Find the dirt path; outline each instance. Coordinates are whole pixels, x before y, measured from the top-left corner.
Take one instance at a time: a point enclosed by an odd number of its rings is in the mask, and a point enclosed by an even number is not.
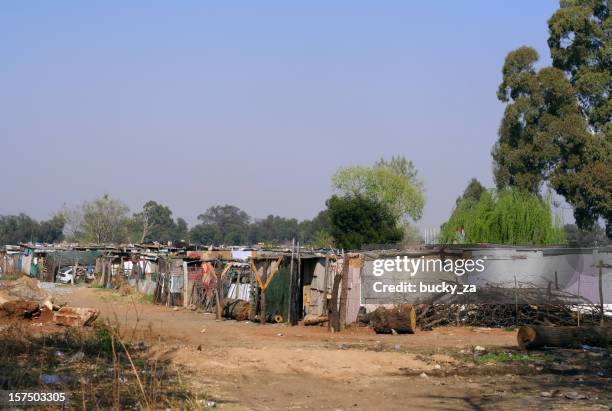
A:
[[[514,375],[505,371],[501,373],[481,367],[471,369],[458,358],[458,353],[480,345],[488,350],[509,349],[515,345],[515,333],[502,330],[455,327],[442,328],[413,335],[377,335],[368,329],[359,329],[333,334],[328,333],[326,328],[278,325],[262,325],[246,322],[226,321],[216,322],[213,315],[184,310],[175,310],[141,302],[137,297],[122,297],[111,291],[77,287],[73,292],[60,296],[74,305],[100,308],[103,317],[120,323],[125,333],[144,338],[151,343],[154,354],[184,367],[189,373],[185,376],[195,388],[213,398],[219,408],[266,410],[286,409],[365,410],[446,409],[453,410],[510,409],[608,409],[604,403],[577,401],[569,402],[565,399],[546,398],[541,395],[542,391],[572,382],[555,375]]]

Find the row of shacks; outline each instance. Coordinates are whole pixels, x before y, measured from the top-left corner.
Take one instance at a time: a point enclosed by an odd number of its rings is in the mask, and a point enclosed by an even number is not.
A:
[[[336,318],[339,323],[348,324],[356,321],[360,313],[385,303],[365,292],[373,278],[373,262],[378,259],[392,259],[402,256],[413,258],[485,258],[489,265],[485,277],[470,279],[482,286],[493,283],[528,284],[538,289],[552,288],[550,279],[554,277],[554,288],[603,304],[612,302],[612,247],[592,249],[503,247],[482,246],[476,247],[432,248],[344,253],[337,250],[315,250],[298,247],[274,249],[173,247],[155,244],[115,245],[50,245],[22,244],[0,248],[0,273],[22,272],[43,281],[54,282],[58,272],[65,267],[86,268],[85,272],[95,273],[95,282],[104,287],[119,287],[126,283],[140,292],[151,297],[154,303],[169,306],[181,306],[221,315],[227,303],[238,301],[248,302],[248,317],[252,320],[297,323],[307,316]],[[430,273],[426,273],[430,281],[453,281],[447,277],[433,278]]]
[[[84,272],[95,273],[95,280],[99,286],[111,288],[126,284],[151,297],[156,304],[187,307],[208,312],[216,312],[222,302],[239,300],[249,302],[250,308],[249,318],[269,321],[298,323],[306,314],[325,315],[328,311],[334,279],[342,274],[346,276],[345,298],[347,310],[342,312],[346,322],[355,322],[360,306],[360,254],[342,254],[331,250],[322,251],[300,248],[273,249],[190,247],[178,248],[154,244],[117,245],[43,244],[22,244],[17,246],[4,246],[0,251],[0,274],[23,273],[45,282],[55,282],[59,272],[66,268],[84,268]],[[349,270],[343,272],[342,267],[346,260]],[[75,282],[87,280],[84,275]]]

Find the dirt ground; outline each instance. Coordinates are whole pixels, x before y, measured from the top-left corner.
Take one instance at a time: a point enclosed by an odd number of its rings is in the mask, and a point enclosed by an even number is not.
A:
[[[456,327],[446,327],[410,335],[378,335],[368,328],[353,329],[338,333],[329,333],[325,327],[311,326],[261,325],[248,322],[216,321],[214,315],[153,305],[134,295],[122,296],[114,291],[77,287],[58,291],[56,298],[77,306],[100,308],[101,317],[120,324],[125,334],[146,341],[151,347],[152,355],[170,360],[180,368],[184,379],[195,390],[211,398],[216,408],[234,410],[320,409],[325,410],[431,410],[552,409],[567,410],[586,409],[609,410],[612,403],[610,361],[610,352],[571,350],[539,354],[544,361],[531,360],[507,363],[475,361],[475,354],[525,355],[516,350],[516,332],[499,329]]]

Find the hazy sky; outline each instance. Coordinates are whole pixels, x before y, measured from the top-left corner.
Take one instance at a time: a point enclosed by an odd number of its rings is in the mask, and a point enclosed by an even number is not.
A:
[[[371,164],[381,157],[402,154],[413,161],[425,183],[427,203],[419,227],[436,227],[448,217],[455,200],[472,176],[492,187],[491,150],[504,107],[495,96],[505,54],[525,43],[538,49],[544,65],[549,63],[546,21],[558,6],[554,0],[435,2],[281,1],[190,2],[186,1],[101,2],[3,1],[0,6],[0,171],[4,181],[0,186],[0,215],[25,212],[37,218],[47,218],[65,204],[74,205],[106,193],[123,200],[134,211],[150,198],[167,205],[191,224],[208,206],[227,203],[237,205],[256,218],[272,214],[302,219],[314,217],[331,193],[330,177],[338,168],[352,164]]]

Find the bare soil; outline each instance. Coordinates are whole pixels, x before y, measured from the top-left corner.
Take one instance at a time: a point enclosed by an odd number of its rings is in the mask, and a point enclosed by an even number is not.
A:
[[[609,410],[612,403],[610,350],[560,350],[525,354],[516,350],[516,332],[489,328],[445,327],[412,335],[377,335],[369,328],[353,328],[340,333],[329,333],[326,327],[312,326],[261,325],[248,322],[216,321],[214,315],[150,304],[137,295],[121,295],[115,291],[76,287],[55,297],[74,305],[101,309],[101,318],[120,324],[125,334],[145,341],[155,359],[168,360],[180,367],[183,380],[195,391],[212,400],[217,408],[232,410],[320,409],[325,410],[493,410],[518,409]],[[524,361],[479,361],[483,353],[498,355],[527,355]]]

